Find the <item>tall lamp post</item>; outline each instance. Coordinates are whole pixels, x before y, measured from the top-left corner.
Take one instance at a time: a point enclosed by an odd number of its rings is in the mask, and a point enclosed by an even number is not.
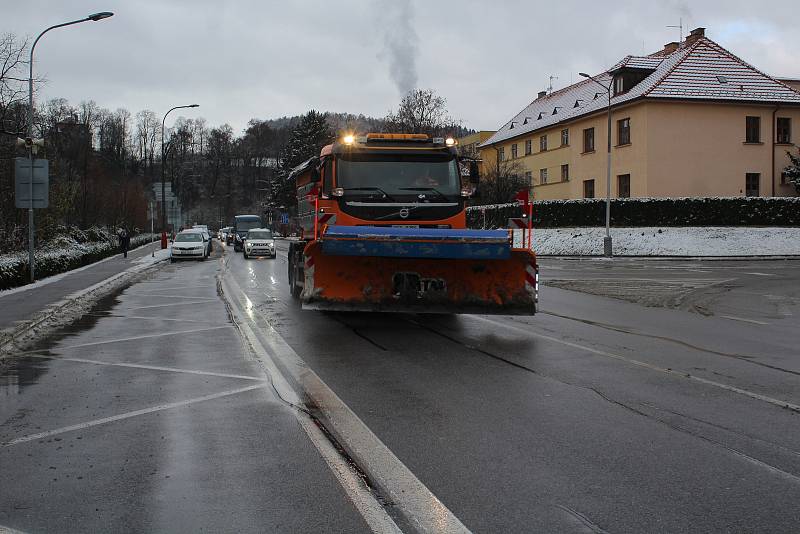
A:
[[[611,185],[611,139],[612,129],[611,112],[612,82],[607,86],[599,81],[591,75],[580,72],[580,76],[590,79],[602,87],[607,93],[608,98],[607,113],[607,183],[606,206],[606,235],[604,238],[604,255],[607,257],[613,257],[612,237],[610,231],[610,207]]]
[[[34,174],[33,149],[33,123],[34,119],[33,102],[33,76],[34,52],[36,45],[44,34],[54,29],[90,21],[98,21],[113,16],[113,12],[99,12],[77,20],[51,26],[47,28],[39,34],[32,44],[30,52],[29,69],[29,96],[28,119],[28,129],[26,142],[29,152],[30,178],[29,189],[30,201],[28,213],[29,225],[29,266],[30,282],[34,282],[35,278],[34,243],[34,210],[33,206],[34,202],[33,193]]]
[[[161,188],[162,226],[161,248],[166,248],[166,233],[167,229],[166,214],[165,189],[165,167],[166,159],[164,139],[165,120],[168,114],[176,109],[189,108],[195,108],[200,106],[197,104],[193,104],[189,105],[183,105],[174,107],[167,111],[162,119],[161,140],[161,157],[162,161],[161,170],[162,185]]]

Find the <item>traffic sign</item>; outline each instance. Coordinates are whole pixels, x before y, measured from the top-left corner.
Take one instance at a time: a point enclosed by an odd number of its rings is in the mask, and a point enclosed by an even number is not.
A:
[[[47,159],[33,159],[33,203],[32,207],[36,209],[47,208],[49,204],[49,165]],[[25,209],[31,207],[30,186],[31,173],[30,158],[18,157],[15,160],[15,207]]]

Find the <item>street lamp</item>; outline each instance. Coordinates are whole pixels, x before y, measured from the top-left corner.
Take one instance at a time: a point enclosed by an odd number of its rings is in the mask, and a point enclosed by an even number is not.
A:
[[[604,238],[604,255],[611,258],[613,254],[612,239],[610,231],[610,206],[611,184],[611,135],[612,131],[611,112],[611,94],[612,85],[611,83],[607,86],[599,81],[591,75],[582,72],[578,74],[593,81],[605,89],[608,97],[607,114],[607,183],[606,206],[606,235]]]
[[[51,26],[40,33],[34,41],[31,47],[29,65],[29,97],[28,120],[28,133],[26,141],[29,152],[30,176],[29,190],[30,200],[28,217],[29,221],[29,258],[30,282],[34,282],[35,278],[34,243],[34,217],[33,204],[34,200],[33,195],[34,170],[33,159],[33,123],[34,119],[33,102],[33,76],[34,52],[36,45],[44,34],[54,29],[89,21],[98,21],[113,16],[113,12],[99,12],[81,19]]]
[[[189,108],[194,108],[199,107],[199,104],[192,104],[190,105],[183,105],[174,107],[167,111],[162,119],[161,140],[161,157],[162,161],[161,168],[162,187],[161,185],[162,225],[162,249],[166,247],[166,232],[167,228],[166,217],[165,188],[165,167],[166,157],[164,147],[164,137],[165,121],[168,114],[176,109]]]

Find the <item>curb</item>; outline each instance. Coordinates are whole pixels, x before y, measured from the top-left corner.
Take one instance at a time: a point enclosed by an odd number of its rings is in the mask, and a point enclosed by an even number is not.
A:
[[[170,257],[166,257],[144,265],[136,265],[101,281],[87,288],[75,292],[35,313],[29,320],[21,321],[11,327],[0,331],[0,361],[10,355],[20,351],[43,336],[42,326],[48,330],[69,325],[75,321],[99,299],[126,285],[139,276],[161,267]]]

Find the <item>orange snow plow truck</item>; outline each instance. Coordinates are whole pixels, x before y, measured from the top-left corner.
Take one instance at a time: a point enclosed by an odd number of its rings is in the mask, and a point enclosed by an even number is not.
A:
[[[460,162],[454,140],[418,134],[381,134],[350,136],[323,148],[319,155],[294,168],[290,176],[297,180],[298,222],[302,229],[301,240],[290,243],[288,262],[289,282],[293,297],[301,299],[303,309],[351,311],[500,314],[531,315],[536,312],[538,295],[538,271],[535,255],[527,248],[514,249],[511,230],[475,230],[466,228],[465,204],[479,180],[476,161]]]

